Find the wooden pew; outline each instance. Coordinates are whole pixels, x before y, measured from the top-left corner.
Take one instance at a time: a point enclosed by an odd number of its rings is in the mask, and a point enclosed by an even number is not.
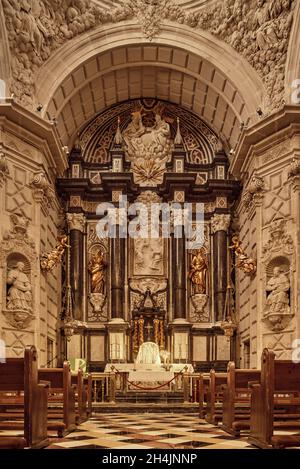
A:
[[[222,429],[231,434],[238,437],[241,430],[249,430],[250,426],[250,408],[251,392],[249,388],[249,382],[258,382],[260,379],[260,371],[251,369],[235,369],[235,362],[229,362],[227,369],[227,381],[226,385],[223,385],[223,408]]]
[[[227,373],[217,373],[212,369],[210,373],[209,385],[207,391],[207,401],[205,414],[205,418],[208,423],[215,424],[222,420],[222,412],[223,394],[223,390],[222,386],[226,383],[227,377]]]
[[[207,394],[210,382],[210,375],[207,373],[200,373],[199,380],[199,417],[202,419],[206,418],[205,417],[207,401]]]
[[[38,383],[37,352],[34,346],[25,347],[24,358],[7,358],[5,363],[0,363],[0,430],[23,430],[25,437],[11,437],[1,433],[0,438],[0,447],[19,448],[25,447],[36,448],[41,448],[47,446],[49,442],[47,435],[47,409],[48,387],[47,383]]]
[[[52,430],[57,431],[58,436],[61,437],[76,429],[75,398],[75,390],[71,383],[71,372],[69,363],[65,361],[62,368],[47,368],[39,369],[38,372],[39,379],[50,383],[48,402],[48,430]]]
[[[261,448],[283,448],[287,447],[300,446],[300,435],[290,435],[280,434],[274,435],[274,426],[277,429],[288,429],[296,432],[300,432],[300,363],[296,364],[291,361],[275,360],[275,353],[265,348],[262,353],[261,372],[261,377],[260,382],[251,384],[251,408],[250,431],[249,442],[252,444]]]
[[[92,413],[92,375],[90,374],[85,374],[83,378],[83,382],[84,392],[86,396],[86,407],[87,419],[91,417]]]
[[[75,406],[76,420],[76,424],[79,424],[87,420],[87,395],[83,380],[83,372],[80,368],[77,373],[72,373],[71,378],[71,383],[74,388],[75,392]]]

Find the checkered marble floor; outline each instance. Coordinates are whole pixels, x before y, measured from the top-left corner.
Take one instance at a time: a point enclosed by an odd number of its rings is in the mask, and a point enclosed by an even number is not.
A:
[[[96,416],[79,426],[77,430],[62,440],[56,440],[46,449],[164,449],[253,449],[254,447],[248,444],[246,436],[238,439],[227,434],[219,428],[209,424],[195,415],[187,414],[154,413],[144,414],[125,414],[116,413],[107,415]]]

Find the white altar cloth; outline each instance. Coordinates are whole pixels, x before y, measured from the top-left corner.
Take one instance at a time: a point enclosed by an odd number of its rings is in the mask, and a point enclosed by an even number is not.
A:
[[[107,363],[104,372],[108,373],[112,371],[112,367],[114,367],[120,372],[125,373],[129,373],[134,371],[149,372],[166,372],[163,366],[147,364],[120,363]],[[188,366],[187,367],[187,373],[193,373],[194,371],[192,364],[181,364],[175,363],[177,364],[170,364],[170,373],[178,373],[181,371],[185,372],[184,367]]]
[[[174,374],[173,372],[165,371],[130,371],[129,374],[128,380],[132,382],[164,382],[168,382],[174,378]]]

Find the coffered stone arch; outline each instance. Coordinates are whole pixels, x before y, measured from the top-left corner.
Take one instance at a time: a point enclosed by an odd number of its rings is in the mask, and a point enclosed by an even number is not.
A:
[[[36,100],[44,105],[43,115],[57,119],[57,127],[63,144],[69,145],[80,128],[97,113],[117,102],[138,97],[154,97],[180,104],[196,113],[226,139],[232,147],[236,144],[242,122],[249,124],[255,120],[257,107],[261,105],[264,98],[264,89],[262,81],[252,67],[228,45],[218,40],[205,31],[195,31],[184,25],[165,24],[159,36],[151,42],[143,37],[138,24],[128,21],[115,25],[103,26],[72,40],[57,51],[41,68],[36,80],[37,86]]]

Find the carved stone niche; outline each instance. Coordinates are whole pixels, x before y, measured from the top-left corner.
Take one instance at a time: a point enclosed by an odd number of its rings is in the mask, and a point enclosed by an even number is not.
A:
[[[2,312],[7,322],[13,327],[19,330],[26,329],[30,324],[34,318],[33,309],[32,280],[30,261],[23,254],[14,252],[8,255],[6,263],[7,266],[4,284],[5,285],[3,297],[3,303],[5,307]]]
[[[273,331],[282,331],[287,327],[294,315],[293,307],[292,290],[291,292],[293,274],[291,267],[290,261],[287,257],[281,256],[277,256],[270,261],[266,266],[265,285],[266,297],[262,320],[269,329]]]
[[[293,240],[291,236],[287,231],[287,221],[283,218],[277,218],[271,223],[269,229],[269,241],[263,246],[262,257],[262,262],[264,266],[263,287],[266,293],[262,320],[268,329],[274,331],[281,331],[285,329],[292,319],[295,313],[296,282],[295,269],[295,252]]]
[[[34,318],[34,297],[33,290],[35,286],[34,279],[37,275],[38,256],[35,250],[35,244],[33,239],[29,237],[27,232],[29,224],[29,220],[21,214],[12,214],[11,217],[12,228],[4,233],[3,239],[1,243],[0,258],[0,266],[2,270],[2,301],[3,307],[2,312],[5,317],[7,322],[13,327],[20,330],[27,329]]]

